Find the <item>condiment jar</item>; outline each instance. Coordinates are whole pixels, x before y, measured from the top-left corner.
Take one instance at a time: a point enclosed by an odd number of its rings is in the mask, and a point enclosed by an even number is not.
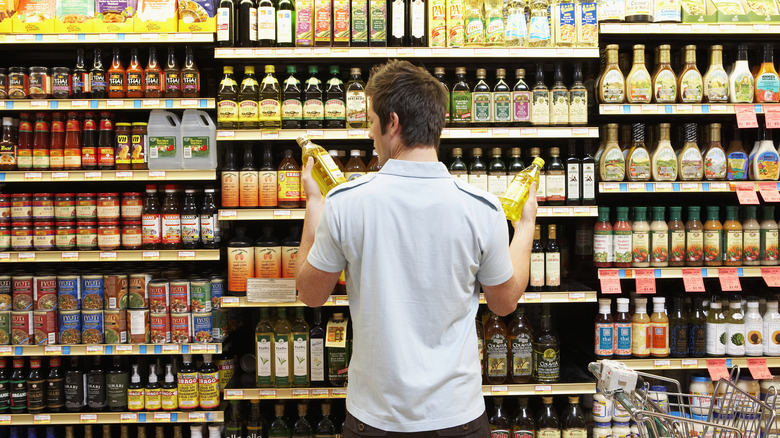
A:
[[[148,123],[142,122],[132,122],[131,149],[131,165],[133,170],[145,170],[149,168],[145,154],[147,147]]]
[[[29,68],[29,97],[35,99],[45,99],[51,97],[51,83],[48,67],[35,66]]]
[[[624,406],[618,402],[613,401],[613,405],[612,420],[615,422],[623,422],[630,421],[631,417],[630,413],[626,410]]]
[[[10,223],[11,219],[11,194],[0,194],[0,224],[5,224]]]
[[[709,411],[711,403],[711,399],[714,392],[714,387],[711,379],[703,376],[692,376],[690,380],[689,393],[695,396],[691,398],[691,414],[700,415],[707,415]]]
[[[118,221],[121,213],[121,207],[118,193],[97,193],[97,218],[99,222],[104,221]]]
[[[28,80],[26,68],[22,67],[10,67],[8,70],[8,99],[24,99],[28,97]]]
[[[78,222],[77,228],[76,245],[79,250],[94,250],[97,246],[97,230],[95,222]]]
[[[613,399],[605,397],[598,388],[596,393],[593,397],[593,403],[592,412],[594,421],[597,422],[607,423],[612,421],[613,409]]]
[[[0,250],[4,251],[10,249],[11,245],[11,226],[9,222],[5,224],[0,224]]]
[[[54,249],[55,245],[55,228],[53,222],[36,222],[34,226],[34,230],[33,245],[35,250],[40,251],[45,251]]]
[[[54,220],[55,213],[54,212],[54,198],[52,193],[35,193],[33,196],[33,202],[32,213],[34,221],[50,221]]]
[[[142,249],[142,228],[140,220],[132,220],[130,221],[124,221],[123,223],[121,237],[121,244],[124,249]]]
[[[54,217],[57,222],[66,221],[74,221],[76,218],[76,208],[75,193],[59,193],[55,195],[54,208]]]
[[[63,251],[72,250],[77,247],[76,238],[76,229],[75,222],[71,221],[61,222],[57,222],[55,241],[55,245],[57,249]]]
[[[737,383],[737,387],[748,394],[758,399],[761,391],[759,382],[758,382],[751,377],[745,376],[740,376],[739,380]]]
[[[71,88],[71,82],[70,71],[68,67],[52,67],[52,97],[55,99],[66,99],[70,98]]]
[[[612,438],[630,438],[631,434],[630,426],[628,422],[615,422],[612,427]]]
[[[115,169],[120,170],[127,170],[131,169],[131,123],[120,122],[115,124],[114,132],[115,136]]]
[[[109,220],[111,221],[105,221],[99,222],[97,232],[97,245],[100,250],[115,250],[121,247],[121,233],[118,221]]]
[[[143,200],[141,192],[126,192],[122,194],[121,207],[121,216],[123,220],[141,220],[143,212]]]
[[[771,379],[760,380],[760,400],[765,401],[770,391],[770,388],[775,387],[775,398],[780,392],[780,377],[774,377]]]
[[[610,438],[612,434],[612,428],[610,423],[606,422],[596,422],[592,434],[592,438]]]
[[[15,251],[28,251],[33,249],[33,230],[31,222],[15,222],[12,227],[11,232],[11,248]]]
[[[76,219],[80,222],[94,222],[97,218],[97,202],[95,193],[78,193],[76,196]]]
[[[29,193],[18,193],[11,196],[11,218],[13,222],[30,222],[32,219],[32,195]]]
[[[664,412],[668,412],[668,401],[667,390],[666,386],[659,385],[655,385],[650,387],[650,391],[648,393],[648,398],[656,403]]]
[[[8,97],[8,86],[7,73],[5,68],[0,68],[0,99],[7,99]]]

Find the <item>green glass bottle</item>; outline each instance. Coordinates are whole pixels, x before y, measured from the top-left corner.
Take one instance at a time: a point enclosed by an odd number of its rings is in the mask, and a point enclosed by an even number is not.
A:
[[[257,364],[256,365],[256,383],[257,387],[272,387],[274,383],[273,364],[273,348],[274,332],[269,320],[269,313],[268,308],[260,308],[260,320],[257,325],[255,331],[255,348]]]
[[[274,337],[273,341],[274,349],[274,383],[276,387],[289,387],[292,385],[291,370],[292,372],[291,362],[293,357],[292,350],[292,336],[291,327],[288,321],[285,308],[278,309],[278,320],[274,327]]]
[[[284,403],[277,403],[274,408],[275,413],[275,417],[270,426],[268,434],[268,438],[276,438],[274,437],[285,438],[283,437],[290,438],[292,435],[292,430],[285,420],[283,415],[284,415]]]
[[[296,317],[291,327],[293,342],[293,386],[300,387],[305,387],[309,386],[310,377],[308,360],[309,358],[309,326],[304,318],[304,309],[301,307],[296,307]]]
[[[471,90],[466,80],[466,67],[459,67],[455,69],[457,81],[453,86],[451,94],[451,103],[452,125],[458,127],[467,127],[471,125],[472,101]]]

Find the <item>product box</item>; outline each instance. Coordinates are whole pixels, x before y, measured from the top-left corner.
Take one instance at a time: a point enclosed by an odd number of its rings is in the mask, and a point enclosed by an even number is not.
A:
[[[16,14],[18,7],[18,0],[0,0],[0,33],[12,33],[12,17]]]
[[[138,0],[138,8],[134,22],[134,32],[177,32],[178,26],[178,10],[176,6],[176,0]]]
[[[95,0],[95,10],[94,31],[98,33],[124,33],[133,32],[134,18],[136,12],[137,0]]]
[[[95,0],[57,0],[56,5],[55,32],[60,33],[88,33],[94,30]]]
[[[54,26],[56,10],[56,0],[20,0],[18,6],[18,10],[13,19],[12,29],[14,33],[54,33]]]
[[[681,8],[679,0],[656,0],[655,3],[654,18],[654,22],[681,22]]]
[[[682,23],[714,23],[717,21],[716,10],[714,5],[711,0],[681,0],[682,14]]]
[[[214,0],[178,0],[178,32],[191,32],[195,33],[216,32],[216,6]]]

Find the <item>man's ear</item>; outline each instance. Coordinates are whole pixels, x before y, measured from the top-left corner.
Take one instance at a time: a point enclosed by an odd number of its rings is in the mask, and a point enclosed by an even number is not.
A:
[[[396,134],[396,133],[400,134],[401,127],[400,122],[400,120],[396,112],[392,112],[389,114],[388,127],[392,133],[390,134]]]

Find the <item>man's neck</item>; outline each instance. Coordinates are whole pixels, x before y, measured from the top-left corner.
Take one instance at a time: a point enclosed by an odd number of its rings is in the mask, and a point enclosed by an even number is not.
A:
[[[402,147],[395,152],[397,153],[391,154],[391,159],[408,161],[429,162],[438,162],[438,157],[436,148],[432,146],[416,146],[414,147]]]

